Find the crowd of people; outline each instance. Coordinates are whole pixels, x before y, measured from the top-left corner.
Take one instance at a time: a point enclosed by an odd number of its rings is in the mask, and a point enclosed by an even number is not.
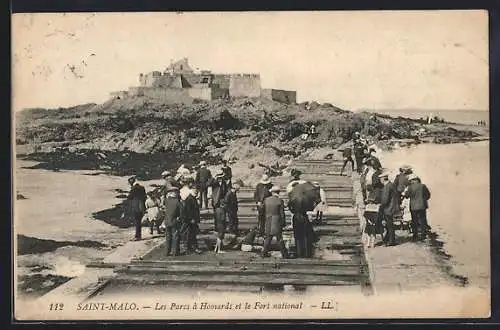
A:
[[[213,176],[204,160],[197,167],[191,170],[183,165],[179,168],[175,176],[169,171],[163,171],[162,176],[164,182],[161,188],[147,192],[143,186],[138,183],[135,177],[129,179],[131,189],[128,198],[129,211],[135,223],[135,240],[142,240],[142,224],[145,219],[149,220],[151,236],[156,231],[165,235],[167,255],[179,256],[181,243],[185,245],[187,253],[203,253],[198,247],[196,236],[199,232],[200,215],[203,209],[209,209],[209,200],[212,208],[214,230],[217,234],[214,250],[217,253],[224,253],[223,241],[227,232],[239,236],[238,215],[238,192],[241,185],[232,182],[232,170],[227,161],[223,162],[221,169]],[[268,257],[273,237],[278,241],[283,258],[287,258],[291,255],[285,246],[282,233],[286,226],[285,207],[284,201],[280,196],[281,188],[273,183],[267,174],[263,174],[255,189],[253,196],[256,207],[257,225],[254,232],[264,238],[262,257]],[[287,205],[293,212],[293,232],[296,245],[296,257],[312,258],[312,246],[315,236],[307,214],[311,207],[305,207],[304,201],[296,201]],[[320,203],[316,208],[316,223],[322,219],[322,205],[326,204],[325,195],[318,183],[314,183],[314,188],[318,193]],[[291,193],[295,185],[306,182],[300,179],[302,173],[298,170],[293,170],[290,182],[286,188],[287,193]]]
[[[389,180],[390,173],[382,168],[380,160],[375,155],[375,148],[369,148],[367,142],[356,132],[353,142],[356,161],[357,171],[360,175],[360,182],[363,200],[365,206],[363,228],[363,241],[369,247],[374,247],[377,233],[383,237],[382,242],[387,246],[396,246],[395,223],[397,217],[403,228],[408,223],[408,228],[412,235],[412,241],[423,241],[427,236],[430,229],[427,219],[428,200],[431,196],[429,189],[413,171],[412,167],[408,165],[402,165],[393,181]],[[344,165],[348,162],[344,159]]]

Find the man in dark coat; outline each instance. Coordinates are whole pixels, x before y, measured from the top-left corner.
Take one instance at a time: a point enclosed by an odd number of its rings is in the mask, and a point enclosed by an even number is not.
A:
[[[382,166],[380,160],[373,154],[377,152],[376,151],[374,148],[370,148],[369,151],[369,156],[368,156],[373,166],[376,170],[378,169],[382,169]]]
[[[271,195],[270,191],[272,184],[267,174],[263,174],[261,180],[257,185],[254,194],[254,199],[256,203],[257,207],[258,215],[258,231],[261,236],[264,236],[265,232],[265,214],[264,210],[263,205],[264,200]]]
[[[192,183],[187,183],[181,190],[180,195],[182,206],[182,211],[181,213],[183,229],[181,232],[186,243],[187,253],[202,253],[198,248],[197,235],[199,231],[200,209],[196,197],[196,192]]]
[[[228,166],[228,162],[227,160],[223,160],[222,165],[221,171],[222,171],[224,175],[224,179],[228,187],[231,188],[232,184],[232,171],[231,167]]]
[[[233,234],[238,235],[238,218],[237,214],[238,210],[238,202],[237,193],[239,190],[239,184],[235,184],[229,188],[225,196],[224,201],[225,208],[228,221],[229,232]]]
[[[426,185],[421,183],[417,175],[411,174],[408,178],[410,183],[404,196],[410,199],[410,211],[412,220],[413,240],[424,240],[430,228],[427,222],[427,217],[428,201],[431,196],[430,192]]]
[[[368,168],[366,180],[367,202],[375,204],[380,204],[381,195],[381,191],[383,187],[383,185],[380,180],[379,175],[382,173],[380,169],[375,168],[375,165],[370,158],[368,161]]]
[[[292,185],[289,197],[288,207],[292,214],[294,236],[297,254],[297,257],[302,258],[311,258],[313,254],[313,246],[314,232],[311,223],[308,218],[307,212],[313,209],[316,203],[309,198],[317,191],[316,197],[318,201],[320,200],[319,191],[312,184],[308,183],[306,185],[311,187],[306,187],[298,181],[289,183]],[[310,197],[306,193],[309,188],[309,189]],[[298,194],[296,189],[301,190]]]
[[[180,201],[179,194],[179,189],[173,186],[168,189],[166,197],[164,201],[165,223],[166,231],[165,229],[165,234],[166,242],[165,240],[166,252],[167,257],[171,252],[173,256],[179,255],[180,245],[180,232],[182,221],[181,217],[182,209],[182,205]]]
[[[351,170],[354,171],[354,161],[352,158],[352,152],[351,148],[345,148],[342,152],[343,160],[344,160],[340,175],[342,176],[343,174],[343,172],[348,162],[349,163],[350,161],[351,165]]]
[[[406,188],[409,184],[408,177],[408,175],[412,173],[411,169],[408,165],[404,165],[399,168],[399,172],[395,178],[394,180],[394,184],[398,193],[400,201],[402,200],[402,195]]]
[[[212,186],[212,205],[214,212],[214,217],[215,229],[218,234],[216,245],[214,251],[217,253],[221,253],[223,248],[222,241],[225,237],[225,233],[227,222],[226,215],[226,211],[224,203],[224,198],[226,195],[228,190],[224,180],[224,174],[221,172],[216,174],[216,179]]]
[[[206,166],[206,162],[201,160],[200,167],[197,172],[195,180],[196,182],[196,186],[199,192],[200,197],[199,198],[200,208],[203,207],[203,203],[205,205],[205,209],[208,209],[208,188],[212,179],[212,175],[210,171]]]
[[[383,173],[379,176],[383,185],[381,196],[380,211],[385,221],[386,225],[386,234],[383,240],[386,246],[392,246],[396,245],[395,238],[395,231],[393,219],[395,214],[399,211],[399,196],[397,192],[396,188],[392,182],[391,183],[388,177],[388,173]]]
[[[146,209],[145,204],[147,197],[146,192],[144,187],[137,182],[135,177],[130,177],[128,181],[131,187],[131,189],[127,198],[129,207],[129,211],[132,216],[134,220],[135,228],[135,235],[134,240],[140,240],[142,237],[142,225],[141,223]]]
[[[286,221],[284,209],[284,201],[279,197],[280,187],[274,185],[269,191],[273,194],[264,200],[264,208],[266,220],[265,225],[265,238],[262,256],[267,258],[269,255],[269,250],[273,237],[276,237],[280,248],[281,254],[284,259],[288,258],[288,255],[282,235],[282,230],[286,225]]]
[[[360,142],[359,134],[355,136],[354,145],[354,152],[356,163],[356,169],[358,173],[361,173],[363,165],[363,159],[365,154],[366,146],[361,140]]]

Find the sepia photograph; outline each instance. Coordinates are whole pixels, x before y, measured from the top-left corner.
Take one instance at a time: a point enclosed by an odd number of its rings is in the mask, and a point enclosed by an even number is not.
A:
[[[489,318],[491,309],[490,223],[490,141],[488,11],[479,10],[410,10],[404,11],[159,12],[33,13],[12,14],[12,120],[13,198],[12,253],[14,317],[17,321],[44,320],[229,320]]]

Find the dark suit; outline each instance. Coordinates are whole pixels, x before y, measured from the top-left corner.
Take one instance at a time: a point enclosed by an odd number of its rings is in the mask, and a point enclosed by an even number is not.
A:
[[[182,229],[181,233],[186,242],[187,251],[191,252],[198,249],[197,237],[196,236],[199,231],[200,211],[198,203],[196,199],[193,195],[189,194],[185,200],[181,201],[182,205],[182,213],[181,211],[182,225],[183,229]]]
[[[379,204],[381,199],[381,191],[383,186],[378,176],[381,174],[381,170],[376,170],[373,175],[371,179],[372,183],[368,185],[366,185],[367,195],[367,200],[372,203],[377,204]]]
[[[384,241],[389,245],[395,245],[395,230],[393,220],[395,213],[399,211],[399,196],[395,186],[392,182],[388,182],[383,186],[381,196],[380,212],[381,212],[386,222],[386,228],[387,232]]]
[[[401,200],[402,193],[409,184],[408,178],[406,174],[400,173],[395,177],[394,183],[396,187],[396,189]]]
[[[361,173],[362,167],[362,163],[364,155],[365,149],[366,151],[366,146],[364,145],[360,142],[359,141],[355,141],[354,144],[354,153],[356,161],[356,168],[358,173]]]
[[[199,189],[200,197],[200,207],[202,207],[204,203],[205,205],[205,209],[208,209],[208,188],[212,179],[212,175],[210,171],[207,168],[203,167],[197,171],[195,180],[198,191]]]
[[[224,174],[224,180],[229,188],[232,187],[232,169],[228,166],[223,166],[222,169],[221,169]]]
[[[167,197],[164,202],[165,210],[165,223],[166,229],[165,233],[166,239],[165,246],[166,244],[166,254],[169,255],[172,250],[174,256],[179,254],[180,246],[180,234],[182,205],[180,201],[177,197]]]
[[[267,197],[271,196],[270,190],[272,186],[272,183],[262,184],[264,183],[258,183],[255,190],[254,195],[254,199],[257,204],[258,218],[258,230],[260,235],[264,237],[265,231],[265,215],[263,202]]]
[[[222,181],[223,182],[217,182],[213,185],[212,198],[212,204],[214,212],[215,229],[217,232],[220,239],[224,238],[226,227],[226,212],[224,202],[224,198],[227,192],[226,184]]]
[[[277,239],[280,249],[283,258],[287,258],[288,255],[282,235],[282,228],[286,225],[286,221],[284,209],[284,203],[282,199],[276,195],[272,195],[264,200],[265,224],[265,237],[263,253],[265,255],[268,253],[273,236]]]
[[[350,162],[352,171],[354,171],[354,162],[352,158],[352,150],[349,148],[347,148],[343,150],[342,155],[344,160],[343,165],[341,171],[342,174],[348,162]]]
[[[426,211],[428,207],[428,200],[430,199],[431,195],[426,185],[419,182],[412,182],[408,187],[405,197],[410,198],[410,209],[412,220],[412,227],[415,238],[421,239],[425,238],[427,232],[429,228],[427,221]]]
[[[145,212],[146,192],[144,187],[137,183],[132,186],[127,199],[129,203],[129,210],[134,220],[135,228],[135,239],[141,239],[142,235],[142,231],[141,222]]]
[[[229,189],[225,196],[224,201],[225,208],[226,214],[228,219],[229,231],[235,234],[237,234],[238,230],[238,218],[237,214],[238,210],[238,201],[237,197],[236,192]]]

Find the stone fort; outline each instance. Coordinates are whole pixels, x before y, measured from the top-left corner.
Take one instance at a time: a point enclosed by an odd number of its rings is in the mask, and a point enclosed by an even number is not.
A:
[[[130,87],[128,91],[111,92],[111,98],[120,99],[135,96],[145,96],[162,100],[167,103],[185,103],[189,104],[196,100],[209,100],[246,97],[251,98],[263,98],[289,104],[296,103],[296,91],[291,91],[275,89],[263,89],[261,86],[260,74],[237,73],[223,74],[213,73],[208,70],[202,70],[196,73],[190,66],[187,58],[183,58],[169,65],[163,72],[155,71],[139,75],[139,86]]]

